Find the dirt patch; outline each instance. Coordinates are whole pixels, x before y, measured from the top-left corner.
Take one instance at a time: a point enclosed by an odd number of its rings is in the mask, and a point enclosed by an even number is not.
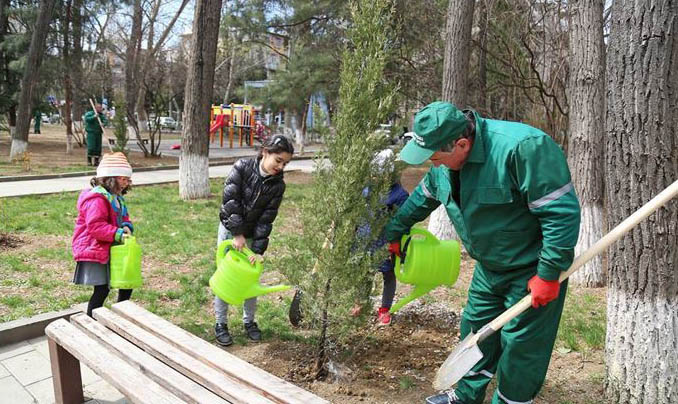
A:
[[[7,233],[0,233],[0,250],[4,250],[13,249],[19,247],[23,243],[22,239],[11,235]]]

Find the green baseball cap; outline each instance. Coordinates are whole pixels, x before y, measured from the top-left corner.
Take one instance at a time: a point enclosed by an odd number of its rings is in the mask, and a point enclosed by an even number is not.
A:
[[[458,138],[462,133],[466,127],[467,121],[464,113],[458,109],[453,104],[446,102],[436,101],[426,106],[415,115],[414,124],[414,136],[412,140],[407,143],[400,153],[400,159],[409,164],[421,164],[427,160],[437,151],[445,145],[450,143]]]

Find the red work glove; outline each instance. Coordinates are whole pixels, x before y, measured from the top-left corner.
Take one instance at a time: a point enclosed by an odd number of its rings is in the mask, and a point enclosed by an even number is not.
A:
[[[388,250],[390,253],[395,255],[399,257],[401,256],[400,241],[394,241],[390,243],[389,242]]]
[[[551,301],[557,298],[559,294],[560,284],[558,280],[548,281],[541,278],[537,275],[534,275],[528,282],[528,290],[531,291],[532,299],[532,307],[537,308],[540,306],[544,306]]]

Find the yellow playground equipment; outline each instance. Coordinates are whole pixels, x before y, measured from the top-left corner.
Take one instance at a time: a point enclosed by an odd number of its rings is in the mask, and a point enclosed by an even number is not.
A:
[[[237,131],[239,142],[239,146],[243,147],[243,138],[245,141],[246,145],[252,146],[256,129],[256,122],[255,118],[259,115],[260,110],[249,104],[225,104],[221,105],[213,105],[211,109],[210,120],[210,143],[214,142],[216,131],[219,131],[220,148],[224,146],[224,130],[228,132],[229,148],[233,148],[234,137]]]

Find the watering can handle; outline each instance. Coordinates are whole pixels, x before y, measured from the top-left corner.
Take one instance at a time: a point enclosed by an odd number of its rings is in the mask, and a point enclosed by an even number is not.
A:
[[[221,242],[218,247],[216,257],[218,261],[222,260],[229,251],[229,250],[233,250],[237,253],[243,254],[247,257],[257,255],[253,251],[246,247],[243,247],[242,251],[237,251],[232,247],[233,239],[228,239]],[[257,260],[255,264],[256,267],[260,267],[262,265],[260,261]]]
[[[426,229],[418,228],[411,228],[409,234],[410,236],[415,235],[422,235],[424,236],[428,239],[434,239],[435,241],[439,241],[434,235],[427,230]]]
[[[406,258],[408,246],[411,241],[413,235],[422,235],[429,239],[434,239],[435,241],[439,241],[433,234],[424,229],[416,228],[411,228],[409,233],[403,235],[401,239],[401,253],[400,257],[396,257],[396,265],[402,263],[403,265]]]

